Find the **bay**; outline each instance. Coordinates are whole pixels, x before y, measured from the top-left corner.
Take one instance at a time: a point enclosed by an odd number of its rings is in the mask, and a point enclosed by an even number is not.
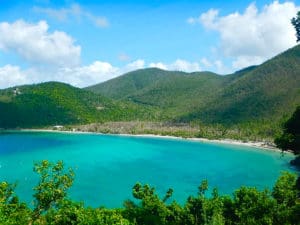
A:
[[[210,187],[217,187],[222,194],[230,194],[237,188],[243,185],[256,187],[260,189],[271,188],[282,171],[293,171],[289,164],[293,155],[251,147],[216,143],[146,137],[123,136],[115,135],[85,134],[50,132],[2,132],[0,136],[0,181],[18,182],[16,191],[21,200],[32,203],[32,188],[38,183],[38,177],[33,172],[33,163],[46,159],[55,162],[62,159],[66,166],[74,168],[76,175],[73,186],[69,192],[71,199],[78,201],[84,201],[85,205],[90,206],[122,207],[123,200],[132,199],[131,191],[133,186],[136,182],[153,185],[162,197],[169,187],[174,189],[173,199],[183,204],[188,196],[197,194],[197,188],[203,179],[207,179]]]

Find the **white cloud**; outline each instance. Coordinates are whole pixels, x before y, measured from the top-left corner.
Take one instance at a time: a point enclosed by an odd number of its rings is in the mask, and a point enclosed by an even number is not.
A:
[[[265,61],[265,58],[260,56],[238,56],[232,63],[232,67],[235,69],[241,69],[251,65],[258,65]]]
[[[65,21],[69,20],[70,17],[76,18],[78,20],[82,19],[86,19],[93,23],[95,26],[99,27],[104,28],[109,26],[109,22],[107,18],[103,17],[96,16],[89,12],[85,10],[83,10],[79,4],[72,4],[69,8],[65,8],[55,9],[51,8],[33,7],[33,11],[37,13],[45,14],[60,21]]]
[[[52,33],[48,33],[48,25],[46,21],[41,21],[35,24],[29,23],[19,19],[17,22],[11,23],[4,22],[0,23],[0,50],[16,53],[29,62],[49,65],[64,66],[71,66],[78,65],[80,62],[81,47],[74,44],[74,39],[65,33],[60,31],[55,31]]]
[[[227,68],[221,60],[215,60],[213,63],[214,67],[216,68],[215,72],[223,75],[226,74],[232,73],[231,69]]]
[[[0,67],[0,88],[12,87],[10,86],[12,86],[25,84],[29,82],[29,80],[25,72],[22,72],[18,66],[13,66],[8,64],[3,67]]]
[[[168,64],[165,64],[161,62],[155,63],[151,63],[150,62],[149,67],[154,67],[166,70],[178,71],[191,72],[200,71],[201,69],[200,64],[196,62],[190,62],[185,60],[179,59],[178,59],[172,63]]]
[[[146,64],[144,60],[138,59],[121,67],[117,67],[107,62],[101,61],[97,61],[85,66],[76,66],[68,67],[70,66],[54,67],[45,69],[40,67],[33,67],[29,69],[23,70],[17,66],[7,65],[1,68],[0,69],[0,88],[5,88],[17,85],[37,83],[48,81],[58,81],[67,83],[79,87],[84,87],[105,81],[116,77],[128,72],[145,68]],[[148,63],[149,67],[155,67],[167,70],[173,70],[189,72],[197,71],[201,70],[199,64],[179,59],[170,64],[165,64],[161,62],[155,63]]]
[[[57,72],[55,76],[55,80],[64,82],[69,83],[75,86],[82,87],[94,84],[108,80],[113,78],[120,74],[120,72],[119,68],[115,67],[113,67],[110,63],[106,62],[98,61],[96,61],[91,64],[87,66],[78,67],[72,68],[60,68]]]
[[[212,63],[206,58],[202,58],[201,61],[201,63],[205,66],[203,67],[208,68],[212,67]]]
[[[206,27],[210,27],[208,28],[214,27],[214,23],[215,19],[218,15],[219,13],[219,11],[215,9],[211,9],[204,13],[202,14],[198,17],[192,17],[188,18],[186,22],[193,25],[194,24],[198,24],[196,23],[202,24]]]
[[[215,27],[214,22],[215,18],[218,16],[219,12],[219,11],[214,9],[210,9],[208,12],[204,13],[199,17],[197,21],[201,23],[206,27],[211,28]]]
[[[218,10],[212,9],[201,15],[197,18],[191,18],[187,21],[191,23],[201,23],[205,28],[217,31],[220,35],[220,44],[219,49],[223,54],[225,56],[233,58],[232,67],[235,69],[239,69],[254,64],[258,64],[295,45],[296,43],[295,32],[290,22],[291,18],[296,15],[300,8],[292,2],[288,2],[280,3],[279,1],[275,1],[270,4],[264,6],[262,10],[259,10],[254,3],[250,4],[243,13],[236,12],[228,15],[220,16]]]
[[[141,59],[137,59],[139,60],[136,60],[126,65],[122,70],[123,72],[127,72],[139,69],[141,69],[145,68],[145,61]]]
[[[200,71],[201,70],[199,64],[196,62],[189,62],[185,60],[179,59],[178,59],[173,63],[168,66],[168,67],[170,70],[174,70],[188,72]]]
[[[158,68],[164,70],[168,70],[168,66],[161,62],[157,62],[159,63],[150,63],[149,66],[151,68]]]
[[[18,85],[27,84],[37,83],[49,81],[58,81],[68,83],[78,87],[83,87],[101,82],[115,77],[122,74],[122,69],[112,66],[109,62],[96,61],[91,64],[86,66],[69,67],[51,68],[47,70],[35,67],[25,70],[20,69],[18,66],[6,65],[4,67],[0,67],[0,88],[5,88]]]

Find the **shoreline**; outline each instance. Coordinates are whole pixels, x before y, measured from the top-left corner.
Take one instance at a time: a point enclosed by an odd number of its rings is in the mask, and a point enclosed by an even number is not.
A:
[[[257,148],[258,149],[269,151],[280,152],[280,153],[283,151],[277,148],[266,144],[267,143],[261,142],[245,142],[240,140],[226,139],[217,139],[197,138],[186,138],[174,136],[168,136],[149,134],[135,134],[137,135],[131,134],[108,134],[111,135],[116,135],[134,137],[143,137],[168,139],[181,140],[193,141],[196,142],[209,143],[224,144],[241,146]],[[284,152],[293,154],[292,153],[288,151]]]
[[[115,133],[103,133],[99,132],[83,131],[70,131],[64,130],[44,129],[21,129],[16,131],[42,132],[54,132],[58,133],[79,134],[89,134],[110,135],[121,136],[130,137],[134,137],[155,138],[167,139],[180,140],[184,140],[207,143],[215,143],[233,145],[234,145],[257,148],[262,150],[278,152],[282,153],[282,150],[268,144],[268,143],[256,141],[248,141],[246,142],[241,140],[227,139],[218,139],[196,138],[187,138],[176,136],[165,135],[147,134],[137,134]],[[285,153],[293,154],[293,153],[289,151],[285,151]]]

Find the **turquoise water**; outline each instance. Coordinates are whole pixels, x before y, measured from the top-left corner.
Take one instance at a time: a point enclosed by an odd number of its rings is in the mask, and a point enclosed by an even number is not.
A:
[[[188,196],[197,194],[197,188],[203,179],[208,179],[210,187],[218,187],[220,192],[229,194],[242,185],[254,186],[261,189],[272,186],[282,170],[292,170],[288,163],[293,155],[286,154],[282,157],[281,153],[242,146],[231,145],[156,138],[127,137],[123,136],[88,134],[73,134],[38,132],[13,132],[0,134],[0,180],[4,180],[18,183],[17,193],[23,201],[32,202],[32,188],[37,182],[37,176],[32,172],[33,162],[45,159],[53,161],[63,160],[67,166],[75,168],[76,176],[74,184],[70,191],[70,196],[75,200],[84,201],[86,205],[95,206],[120,207],[125,199],[132,198],[131,194],[132,186],[137,182],[152,184],[161,195],[171,186],[174,190],[174,198],[182,204]]]

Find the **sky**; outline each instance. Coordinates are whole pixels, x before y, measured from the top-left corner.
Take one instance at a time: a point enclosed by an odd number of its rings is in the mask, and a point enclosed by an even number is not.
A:
[[[148,0],[144,1],[124,0],[107,1],[71,0],[30,0],[26,1],[8,0],[0,0],[0,89],[18,85],[54,81],[66,82],[78,87],[84,87],[111,79],[133,70],[151,67],[189,72],[200,71],[211,71],[223,75],[231,73],[251,65],[257,65],[296,45],[295,31],[290,21],[300,9],[300,0],[279,1],[269,0],[244,1],[230,0],[192,0],[188,1],[178,0]]]

